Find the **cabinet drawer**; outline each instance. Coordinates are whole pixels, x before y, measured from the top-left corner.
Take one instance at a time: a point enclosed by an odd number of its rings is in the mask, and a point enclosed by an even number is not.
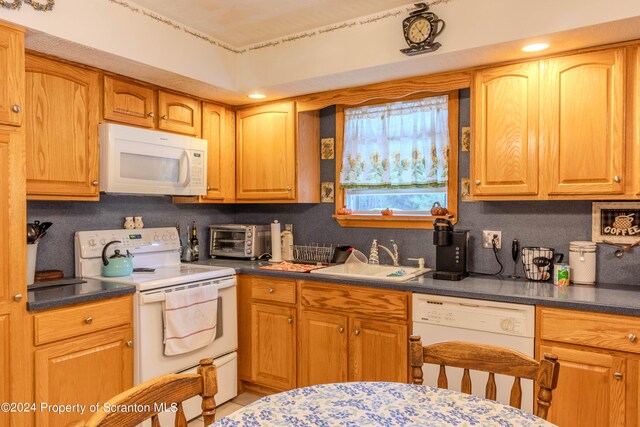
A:
[[[543,308],[539,310],[540,316],[540,338],[544,340],[584,345],[628,352],[640,353],[640,319],[623,316]]]
[[[301,305],[309,307],[313,307],[328,310],[336,310],[351,314],[382,317],[406,320],[408,316],[408,301],[409,293],[384,289],[375,289],[344,285],[336,285],[308,282],[303,282],[301,289]]]
[[[34,314],[34,345],[40,345],[98,331],[121,325],[132,323],[132,297],[125,297],[65,308]]]
[[[296,289],[295,280],[277,279],[252,278],[252,298],[261,300],[277,302],[289,304],[295,304],[296,300]]]

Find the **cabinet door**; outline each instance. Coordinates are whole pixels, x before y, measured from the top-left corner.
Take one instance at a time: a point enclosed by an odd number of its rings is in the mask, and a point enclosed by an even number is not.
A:
[[[31,400],[28,391],[28,374],[27,353],[26,309],[25,305],[27,297],[26,282],[26,242],[24,227],[26,215],[24,161],[24,140],[21,132],[0,128],[0,379],[0,402],[27,402]],[[32,414],[24,413],[10,413],[0,410],[0,425],[5,426],[29,425],[28,419]]]
[[[252,308],[252,367],[253,383],[281,390],[288,390],[296,387],[296,331],[295,308],[253,303]]]
[[[540,345],[540,354],[549,353],[557,355],[560,366],[557,389],[553,391],[552,403],[548,415],[548,421],[559,426],[571,426],[592,427],[608,426],[612,427],[625,425],[626,362],[624,358],[583,350],[569,348],[559,345]]]
[[[96,72],[31,55],[26,56],[26,103],[27,193],[29,199],[58,199],[97,200],[99,195],[98,168],[99,76]]]
[[[624,49],[620,48],[563,57],[542,61],[541,128],[547,149],[545,173],[544,177],[548,184],[548,194],[553,195],[595,195],[620,194],[624,192],[624,134],[625,64]]]
[[[202,198],[209,200],[215,200],[225,202],[235,202],[235,112],[226,110],[222,106],[204,103],[203,108],[202,137],[208,141],[207,195]]]
[[[408,382],[408,338],[406,325],[391,323],[387,321],[372,320],[353,318],[349,329],[350,338],[349,351],[349,381],[377,381]]]
[[[296,166],[294,112],[294,104],[290,102],[282,103],[244,109],[237,111],[236,134],[236,199],[245,201],[256,200],[294,200],[296,196],[295,188]]]
[[[471,189],[473,194],[479,196],[504,195],[537,195],[538,188],[538,62],[532,62],[478,71],[474,77],[474,134],[472,184]]]
[[[132,331],[129,327],[92,334],[86,338],[63,342],[34,351],[35,367],[35,401],[51,404],[79,404],[89,406],[98,402],[105,402],[133,385],[133,348],[127,345],[128,340],[132,340]],[[36,427],[50,427],[65,426],[74,421],[86,420],[92,415],[89,413],[81,414],[75,411],[58,415],[49,411],[36,411]]]
[[[348,320],[347,316],[329,313],[304,310],[301,315],[300,372],[300,387],[326,383],[346,382],[348,378],[348,335],[347,331],[348,325]]]
[[[155,124],[155,114],[154,110],[155,102],[154,89],[130,82],[116,79],[110,76],[104,76],[104,85],[103,89],[104,105],[104,118],[107,120],[149,128],[153,128]]]
[[[240,380],[248,381],[252,381],[252,332],[252,323],[251,319],[252,313],[251,295],[252,281],[250,276],[240,275],[237,278],[237,296],[238,318],[238,376]]]
[[[0,76],[2,76],[2,80],[0,84],[0,124],[20,126],[23,120],[24,98],[24,39],[21,31],[2,26],[0,26]]]
[[[158,125],[158,129],[199,137],[201,133],[201,101],[185,96],[162,91],[158,91],[158,112],[159,116]]]

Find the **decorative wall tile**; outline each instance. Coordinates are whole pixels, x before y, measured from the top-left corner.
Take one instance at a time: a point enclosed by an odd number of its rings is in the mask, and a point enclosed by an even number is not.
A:
[[[470,127],[462,127],[462,142],[461,146],[463,152],[466,152],[470,151],[470,142],[471,137],[470,132]]]
[[[321,202],[324,203],[333,203],[335,194],[334,193],[334,182],[322,182],[321,185]]]
[[[334,138],[322,138],[321,141],[321,159],[324,160],[334,159],[335,154],[334,150],[335,144]]]

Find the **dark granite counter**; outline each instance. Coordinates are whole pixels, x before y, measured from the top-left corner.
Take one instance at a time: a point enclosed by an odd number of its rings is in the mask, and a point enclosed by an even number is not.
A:
[[[563,288],[557,286],[550,282],[532,282],[521,279],[515,280],[506,277],[482,276],[469,277],[458,282],[438,280],[434,280],[431,273],[403,283],[397,283],[331,276],[260,269],[259,267],[269,264],[265,261],[254,261],[219,259],[208,259],[197,262],[200,264],[233,267],[238,274],[247,274],[308,280],[323,282],[340,283],[388,289],[412,291],[418,293],[431,294],[524,304],[558,307],[562,308],[640,316],[640,286],[601,284],[594,286],[576,285],[572,284]]]
[[[135,286],[93,279],[85,279],[86,283],[51,286],[28,290],[28,296],[27,307],[28,311],[36,311],[49,309],[115,297],[135,293]]]

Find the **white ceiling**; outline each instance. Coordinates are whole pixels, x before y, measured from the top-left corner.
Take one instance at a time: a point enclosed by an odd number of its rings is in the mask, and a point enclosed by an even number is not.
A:
[[[406,0],[132,0],[143,7],[202,32],[234,47],[250,45],[363,16],[380,12],[411,4]]]

